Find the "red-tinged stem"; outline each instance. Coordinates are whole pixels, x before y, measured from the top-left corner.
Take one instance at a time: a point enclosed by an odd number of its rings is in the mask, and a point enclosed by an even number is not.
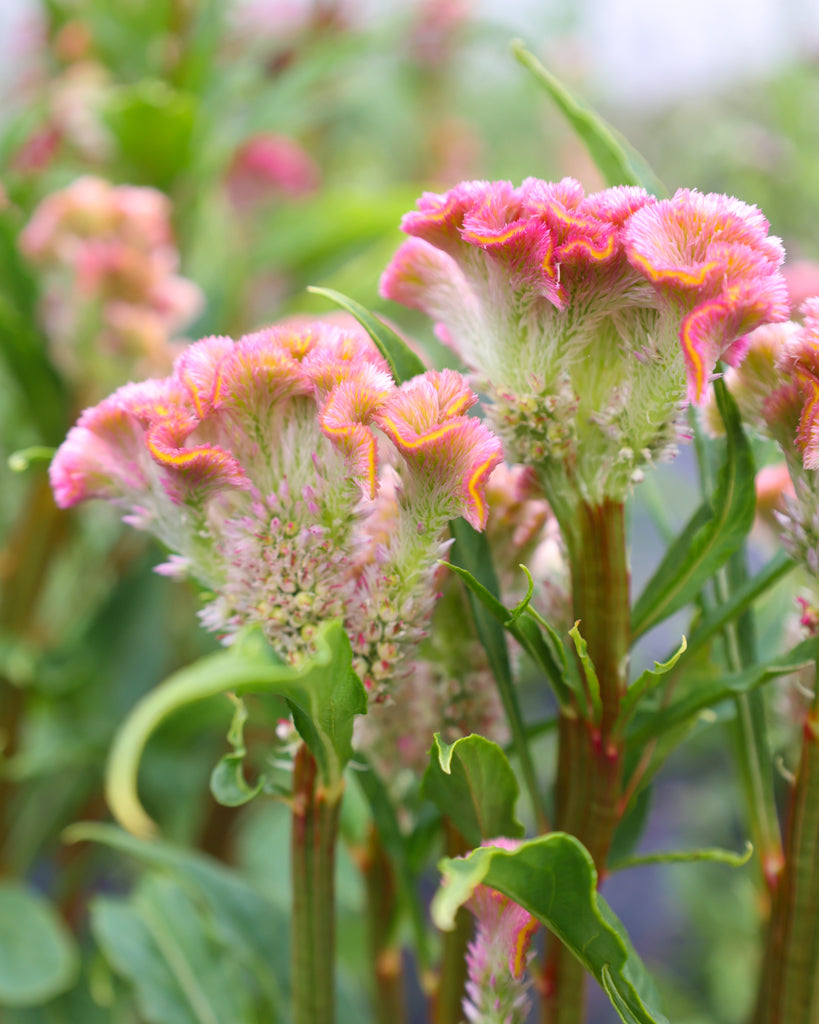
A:
[[[395,872],[376,828],[371,826],[366,847],[361,850],[357,859],[365,882],[368,928],[369,958],[373,969],[375,1021],[379,1024],[406,1024],[406,1006],[403,968],[400,947],[394,942],[394,928],[397,905],[397,896]]]
[[[566,530],[572,578],[574,615],[595,669],[599,685],[601,710],[598,716],[579,703],[560,714],[556,802],[556,824],[559,829],[575,835],[590,851],[601,879],[604,875],[609,847],[622,814],[623,768],[623,742],[613,730],[627,685],[627,662],[630,639],[629,577],[623,504],[606,501],[596,506],[580,504]],[[581,1024],[584,1018],[586,978],[584,968],[556,937],[549,935],[540,986],[543,1024]],[[586,680],[587,694],[592,685]]]
[[[754,1024],[819,1024],[819,678],[813,684],[817,691],[805,719],[800,763],[792,790],[785,844],[785,864],[778,881],[768,931]]]
[[[454,929],[443,933],[443,946],[441,964],[436,989],[432,998],[432,1024],[459,1024],[463,1019],[463,1002],[467,977],[466,951],[473,932],[473,916],[462,906],[456,914]],[[444,821],[446,854],[450,857],[460,856],[468,852],[469,846],[463,837],[446,817]]]
[[[319,783],[316,761],[303,743],[295,756],[293,779],[291,855],[293,895],[293,913],[291,925],[291,959],[294,1024],[333,1024],[335,1003],[335,900],[334,887],[335,851],[342,791],[330,795]]]

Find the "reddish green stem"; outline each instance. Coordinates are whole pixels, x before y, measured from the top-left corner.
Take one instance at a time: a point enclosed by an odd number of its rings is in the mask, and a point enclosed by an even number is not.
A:
[[[800,764],[792,790],[785,846],[785,865],[779,879],[769,925],[754,1024],[819,1024],[819,694],[815,694],[811,708],[806,715]]]
[[[607,501],[596,507],[580,503],[566,531],[572,578],[574,615],[598,678],[601,712],[596,717],[589,711],[591,700],[567,709],[560,717],[556,809],[557,828],[575,835],[590,851],[601,879],[604,875],[609,847],[622,813],[623,765],[623,744],[613,731],[627,683],[627,662],[630,639],[629,575],[625,537],[624,505]],[[585,969],[556,937],[549,935],[541,984],[543,1024],[579,1024],[585,1018]],[[593,684],[584,677],[587,694]]]
[[[462,906],[456,914],[454,929],[443,933],[443,948],[438,983],[432,999],[432,1024],[459,1024],[463,1019],[462,1007],[467,977],[466,950],[473,933],[473,916]],[[468,852],[469,846],[463,837],[446,817],[444,823],[446,853],[448,857],[460,856]]]
[[[397,906],[397,892],[395,872],[376,828],[371,826],[366,847],[359,855],[358,859],[365,883],[368,927],[369,957],[373,969],[375,1021],[379,1024],[405,1024],[406,1008],[401,950],[394,940],[394,929]]]
[[[293,912],[291,926],[291,957],[294,1024],[333,1024],[335,1001],[335,908],[334,887],[335,853],[342,793],[330,795],[319,784],[316,762],[304,743],[295,756],[292,807],[291,864],[293,891]]]

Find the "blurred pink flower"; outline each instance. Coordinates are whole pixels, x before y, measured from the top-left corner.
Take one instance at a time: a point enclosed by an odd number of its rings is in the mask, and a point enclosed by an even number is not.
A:
[[[253,136],[245,141],[236,152],[228,172],[226,183],[231,200],[237,208],[251,207],[273,199],[290,199],[312,194],[319,188],[321,177],[319,168],[310,155],[297,143],[288,137],[271,133],[261,133]]]

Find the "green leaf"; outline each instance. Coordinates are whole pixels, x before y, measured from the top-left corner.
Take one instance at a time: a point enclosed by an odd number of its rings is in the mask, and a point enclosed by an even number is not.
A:
[[[663,677],[673,669],[687,648],[687,639],[683,636],[680,646],[670,659],[663,663],[656,661],[654,669],[647,669],[630,685],[621,703],[619,712],[615,726],[615,731],[621,732],[631,719],[637,707],[639,701],[649,693],[662,681]]]
[[[277,658],[258,629],[242,634],[227,651],[215,653],[176,673],[140,700],[116,735],[106,770],[106,796],[117,821],[134,834],[149,835],[155,828],[140,803],[137,791],[137,775],[140,758],[149,737],[166,717],[190,703],[222,693],[274,693],[288,700],[296,727],[316,759],[323,787],[333,791],[343,784],[343,769],[352,755],[352,732],[355,715],[366,713],[366,691],[352,669],[350,644],[339,621],[321,625],[316,636],[316,655],[297,668],[283,664]]]
[[[689,682],[688,693],[659,710],[647,711],[639,716],[637,726],[629,735],[629,743],[638,745],[687,723],[704,710],[712,707],[730,698],[746,693],[779,676],[793,672],[815,661],[817,646],[817,638],[809,638],[781,657],[738,672],[703,678],[696,677]]]
[[[479,846],[482,841],[501,836],[519,838],[524,835],[525,828],[513,815],[519,792],[517,780],[503,750],[490,740],[475,734],[459,739],[449,746],[436,732],[430,754],[430,761],[423,778],[421,794],[434,802],[441,812],[449,818],[471,846]]]
[[[244,761],[247,751],[244,743],[243,732],[248,715],[244,700],[233,696],[236,708],[227,738],[232,747],[232,752],[223,756],[214,768],[210,778],[210,789],[215,800],[222,805],[230,807],[240,806],[254,799],[264,788],[264,780],[260,778],[254,787],[249,785],[244,776]]]
[[[145,180],[160,187],[168,187],[189,161],[197,104],[194,95],[177,91],[160,79],[143,79],[135,84],[119,87],[113,94],[103,113],[104,119],[114,135],[125,158]]]
[[[518,40],[512,43],[512,50],[516,59],[529,70],[537,81],[546,91],[586,146],[593,161],[608,186],[627,185],[641,186],[649,192],[659,196],[667,195],[666,190],[646,161],[630,144],[590,107],[582,103]]]
[[[307,290],[312,293],[324,296],[354,316],[365,329],[386,360],[397,383],[401,383],[425,372],[427,368],[422,361],[396,332],[358,302],[332,289],[311,286]]]
[[[203,854],[157,839],[145,842],[114,826],[93,822],[82,822],[71,826],[62,834],[66,842],[97,842],[124,853],[150,868],[163,871],[179,883],[197,906],[201,906],[206,928],[255,981],[261,999],[269,1006],[280,1005],[289,989],[289,929],[285,913],[233,871]]]
[[[741,853],[714,847],[680,851],[667,851],[626,857],[609,865],[609,871],[612,872],[649,864],[672,863],[687,863],[704,861],[722,863],[732,867],[741,867],[748,863],[754,853],[753,846],[750,842],[746,842],[745,850]]]
[[[0,1005],[19,1007],[35,1006],[48,1001],[71,986],[75,980],[79,967],[79,958],[73,939],[48,901],[20,883],[9,881],[0,883]]]
[[[714,383],[717,402],[726,430],[726,446],[725,457],[717,478],[716,488],[710,500],[697,510],[687,525],[668,550],[658,569],[646,585],[634,607],[632,618],[632,635],[635,639],[696,598],[703,586],[739,547],[752,525],[756,506],[754,463],[750,447],[742,429],[737,406],[719,379]]]
[[[95,938],[114,969],[132,984],[141,1016],[150,1024],[226,1024],[233,1021],[260,1022],[238,964],[226,948],[211,939],[200,911],[181,886],[172,879],[152,874],[143,879],[130,899],[97,898],[91,905],[91,923]]]
[[[590,855],[578,840],[564,833],[555,832],[523,843],[514,852],[485,846],[472,851],[466,858],[442,860],[443,881],[432,902],[432,916],[438,927],[449,930],[453,927],[456,913],[480,883],[502,893],[523,907],[556,935],[607,990],[618,1014],[626,1024],[669,1024],[650,996],[645,969],[633,949],[621,924],[597,892],[597,875]]]
[[[584,698],[587,692],[591,705],[588,709],[588,718],[598,724],[602,719],[603,710],[598,676],[591,658],[588,654],[587,643],[578,630],[579,619],[569,632],[575,647],[578,659],[582,666],[587,688],[583,690]]]

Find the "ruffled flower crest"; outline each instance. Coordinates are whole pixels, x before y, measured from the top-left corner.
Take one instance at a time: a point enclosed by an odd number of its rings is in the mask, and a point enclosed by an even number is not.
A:
[[[198,579],[216,595],[202,613],[204,623],[228,640],[245,624],[257,621],[283,656],[296,662],[308,652],[317,627],[324,619],[342,617],[353,641],[357,669],[370,686],[380,688],[394,678],[408,651],[422,639],[435,600],[434,569],[445,550],[440,533],[448,520],[464,511],[477,526],[485,520],[485,480],[500,456],[500,443],[480,423],[461,415],[476,398],[459,375],[451,371],[418,378],[397,389],[380,354],[361,331],[320,324],[275,326],[238,339],[211,336],[192,345],[179,356],[169,377],[126,386],[82,415],[51,463],[51,478],[57,503],[64,508],[90,498],[104,498],[125,509],[128,521],[157,535],[173,552],[161,572]],[[388,525],[373,515],[381,479],[394,477],[399,463]],[[384,410],[401,427],[392,446],[390,432],[378,430]]]
[[[727,197],[681,193],[665,207],[639,188],[614,188],[586,196],[578,182],[568,178],[554,184],[529,178],[517,189],[507,182],[465,182],[443,195],[426,193],[401,225],[412,237],[402,245],[381,279],[381,294],[431,315],[440,338],[458,352],[491,400],[488,412],[514,460],[538,467],[569,500],[622,499],[643,465],[671,453],[683,431],[680,414],[687,398],[701,400],[705,383],[719,357],[740,358],[743,334],[766,319],[784,319],[781,245],[766,236],[767,224],[755,210]]]

